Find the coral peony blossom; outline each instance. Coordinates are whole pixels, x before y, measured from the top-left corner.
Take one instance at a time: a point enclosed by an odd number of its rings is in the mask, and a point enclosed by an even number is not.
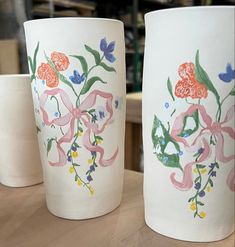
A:
[[[53,52],[51,55],[51,59],[55,66],[58,71],[63,71],[67,69],[70,63],[69,64],[69,60],[68,58],[65,54],[58,52]]]
[[[194,99],[197,99],[206,98],[208,94],[206,86],[202,84],[196,80],[195,69],[195,67],[193,63],[185,63],[181,65],[180,66],[178,70],[179,75],[182,79],[177,82],[175,89],[175,95],[180,98],[185,98],[190,97]]]
[[[41,63],[41,64],[38,68],[37,72],[39,79],[45,80],[47,86],[53,88],[58,86],[59,82],[59,80],[56,74],[52,68],[51,68],[49,64],[43,63]]]

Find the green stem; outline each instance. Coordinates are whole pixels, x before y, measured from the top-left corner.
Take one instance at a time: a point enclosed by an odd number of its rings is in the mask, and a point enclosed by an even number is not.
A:
[[[80,103],[80,99],[81,93],[83,90],[83,89],[85,86],[88,79],[88,76],[93,69],[99,66],[102,61],[104,57],[104,54],[101,58],[100,63],[92,66],[88,71],[86,75],[85,81],[81,90],[79,94],[78,96],[77,94],[77,98],[76,105],[78,107]]]

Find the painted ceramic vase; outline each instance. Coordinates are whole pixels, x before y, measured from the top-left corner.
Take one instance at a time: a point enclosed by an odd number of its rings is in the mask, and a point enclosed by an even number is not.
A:
[[[42,172],[37,139],[32,102],[30,82],[30,75],[0,75],[0,151],[0,182],[6,186],[15,187],[22,187],[37,184],[42,182]]]
[[[120,205],[123,184],[124,162],[125,103],[125,53],[123,23],[115,20],[92,18],[56,18],[31,21],[24,23],[31,81],[40,150],[43,166],[47,206],[50,212],[59,217],[71,219],[85,219],[105,215]]]
[[[235,189],[234,146],[235,133],[234,128],[234,98],[235,94],[234,83],[235,76],[234,51],[234,7],[189,7],[157,11],[148,13],[145,17],[146,25],[146,40],[144,64],[143,89],[143,120],[144,162],[145,166],[144,179],[145,218],[147,225],[155,231],[167,236],[178,239],[192,241],[215,241],[225,238],[234,231],[234,193]]]

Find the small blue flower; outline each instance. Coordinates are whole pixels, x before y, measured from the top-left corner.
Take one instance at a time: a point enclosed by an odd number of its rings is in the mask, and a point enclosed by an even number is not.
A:
[[[232,81],[234,78],[235,80],[235,70],[233,70],[231,65],[229,62],[226,67],[226,71],[225,73],[221,72],[223,73],[219,73],[218,77],[223,81],[226,83],[228,83]]]
[[[199,194],[200,197],[204,197],[205,196],[205,192],[204,191],[200,191]]]
[[[162,145],[165,145],[166,143],[164,139],[162,139],[161,142]]]
[[[56,111],[54,114],[55,117],[58,117],[59,115],[58,111],[57,113]]]
[[[178,153],[178,156],[182,156],[183,154],[182,150],[181,152],[180,150]]]
[[[87,179],[89,182],[93,180],[93,179],[90,174],[89,176],[88,174]]]
[[[168,162],[168,157],[163,157],[163,164],[165,164],[165,166]]]
[[[69,79],[75,84],[80,84],[85,80],[85,76],[83,73],[81,76],[77,70],[74,70],[73,75],[74,76],[69,76]]]
[[[37,89],[34,85],[33,89],[35,93],[38,93]]]
[[[200,184],[199,182],[195,184],[194,188],[197,190],[199,190],[201,187],[201,182]]]
[[[107,43],[106,38],[102,38],[104,39],[101,39],[100,44],[100,50],[103,51],[105,57],[109,62],[113,63],[116,59],[112,53],[114,50],[115,46],[115,42],[113,41],[108,44]]]
[[[169,103],[167,101],[164,105],[166,109],[169,108]]]
[[[67,158],[68,162],[71,162],[71,156],[68,156]]]
[[[42,84],[45,85],[45,80],[42,80]]]
[[[211,175],[212,177],[216,177],[216,171],[212,171]]]
[[[187,138],[189,135],[189,133],[186,133],[182,136],[185,138]]]

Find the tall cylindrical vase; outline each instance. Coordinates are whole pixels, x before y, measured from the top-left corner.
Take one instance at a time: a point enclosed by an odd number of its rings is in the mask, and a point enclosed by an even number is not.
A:
[[[193,7],[164,10],[149,13],[145,16],[146,26],[146,40],[144,64],[143,89],[143,129],[145,174],[144,179],[145,218],[147,225],[157,232],[173,238],[192,241],[215,241],[225,238],[234,231],[234,192],[235,188],[234,147],[235,132],[234,127],[234,81],[235,77],[234,50],[234,27],[235,11],[234,7]]]
[[[123,25],[120,21],[94,18],[56,18],[25,22],[26,43],[31,75],[34,105],[37,110],[36,115],[36,123],[39,130],[39,138],[40,150],[43,166],[48,210],[57,216],[70,219],[83,219],[95,217],[108,213],[120,205],[122,190],[124,166],[125,101],[125,53]]]

